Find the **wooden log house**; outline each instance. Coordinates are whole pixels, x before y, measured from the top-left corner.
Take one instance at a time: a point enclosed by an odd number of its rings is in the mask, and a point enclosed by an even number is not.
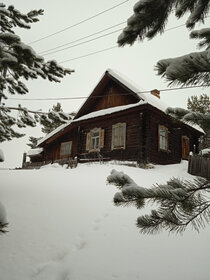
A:
[[[194,151],[198,149],[198,139],[203,133],[201,129],[179,121],[166,114],[165,111],[168,106],[163,103],[158,90],[154,90],[150,93],[141,93],[141,90],[135,86],[120,74],[115,71],[108,69],[78,112],[72,121],[59,127],[38,142],[38,148],[43,148],[40,154],[44,163],[55,162],[64,162],[76,157],[79,162],[101,160],[111,160],[134,161],[141,163],[146,163],[167,164],[178,163],[183,159],[188,159],[190,151]],[[31,157],[32,162],[36,160],[36,156]]]

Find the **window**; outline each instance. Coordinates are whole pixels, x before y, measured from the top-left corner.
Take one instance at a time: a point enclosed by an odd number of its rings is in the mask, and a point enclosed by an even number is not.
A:
[[[99,130],[95,131],[93,131],[91,135],[91,142],[90,149],[93,150],[98,150],[99,148],[99,140],[100,136],[99,134]]]
[[[112,150],[115,149],[121,149],[121,148],[125,149],[126,135],[126,123],[118,123],[112,126]]]
[[[159,125],[159,150],[168,151],[168,130],[165,126]]]
[[[65,142],[61,143],[60,155],[64,156],[69,155],[71,154],[72,142],[73,141],[68,141],[70,142]]]
[[[86,150],[90,152],[93,151],[97,151],[101,150],[99,149],[104,147],[104,129],[99,128],[95,128],[93,129],[87,133],[86,144]]]

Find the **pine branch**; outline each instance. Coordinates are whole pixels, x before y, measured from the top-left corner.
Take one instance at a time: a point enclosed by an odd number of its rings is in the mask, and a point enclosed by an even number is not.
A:
[[[8,227],[8,223],[4,223],[0,222],[0,234],[6,233],[9,232],[5,229]]]
[[[1,67],[0,84],[0,142],[10,140],[15,137],[21,137],[24,135],[14,130],[12,126],[16,125],[20,128],[28,126],[35,127],[37,122],[53,122],[54,120],[61,123],[64,123],[70,119],[70,115],[60,112],[51,116],[50,112],[46,113],[29,110],[20,106],[18,108],[12,107],[5,107],[1,100],[6,99],[8,94],[19,94],[23,95],[28,93],[29,91],[23,80],[36,79],[40,78],[47,79],[51,82],[60,82],[62,78],[73,73],[74,70],[62,67],[54,60],[46,61],[34,51],[32,47],[23,43],[20,37],[15,34],[14,27],[30,29],[30,25],[38,21],[39,20],[39,16],[43,14],[43,10],[33,10],[25,14],[16,9],[11,5],[7,7],[3,4],[0,4],[0,63]],[[15,111],[19,111],[19,115],[16,119],[10,115],[11,111]]]
[[[127,26],[123,30],[123,31],[118,38],[118,45],[123,46],[127,44],[132,45],[135,41],[139,40],[143,40],[146,38],[150,39],[154,38],[158,34],[162,34],[164,31],[169,17],[174,11],[177,18],[183,17],[186,13],[191,13],[186,23],[186,27],[190,29],[194,27],[196,23],[200,22],[204,22],[205,18],[209,11],[210,0],[203,1],[195,0],[186,1],[178,0],[164,0],[160,1],[152,0],[139,0],[133,7],[134,12],[132,16],[127,20]],[[206,34],[203,33],[203,38]],[[194,36],[198,36],[196,33]]]
[[[209,196],[206,198],[204,194],[210,192],[210,181],[203,178],[197,178],[192,182],[188,181],[184,182],[174,178],[167,182],[167,184],[163,185],[156,184],[152,188],[147,189],[137,186],[135,182],[128,176],[122,172],[118,172],[113,170],[107,178],[107,183],[116,185],[121,190],[114,197],[114,202],[116,206],[134,206],[138,209],[144,208],[147,202],[152,202],[159,206],[156,210],[152,210],[150,215],[140,216],[137,220],[137,226],[142,233],[156,233],[163,229],[173,232],[182,233],[188,225],[192,225],[193,229],[199,231],[200,228],[205,226],[205,224],[210,222],[210,203]]]
[[[43,114],[44,115],[48,115],[49,113],[48,112],[36,111],[24,108],[25,107],[6,107],[10,110],[18,111],[25,112],[26,111],[30,113],[42,115]],[[0,108],[1,110],[1,106]]]

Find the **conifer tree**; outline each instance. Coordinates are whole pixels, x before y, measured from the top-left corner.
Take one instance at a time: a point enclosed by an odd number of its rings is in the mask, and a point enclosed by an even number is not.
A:
[[[3,101],[7,99],[9,94],[19,94],[23,95],[29,92],[23,80],[36,79],[40,77],[44,79],[48,79],[51,82],[59,82],[65,76],[72,73],[73,70],[62,68],[55,60],[45,61],[43,57],[39,56],[31,47],[23,43],[20,37],[15,34],[14,28],[20,27],[18,28],[30,29],[30,24],[37,22],[39,16],[43,15],[43,10],[33,10],[25,14],[21,12],[11,5],[7,7],[1,3],[0,7],[0,69],[1,73],[0,78],[0,142],[6,141],[16,137],[17,138],[22,137],[24,134],[14,130],[15,125],[20,128],[28,126],[36,127],[36,122],[40,120],[44,114],[41,112],[34,112],[20,106],[15,108],[7,107]],[[7,225],[3,219],[3,208],[0,207],[0,233],[6,232],[5,228]],[[18,118],[15,118],[12,114],[13,109],[19,112]],[[0,161],[4,161],[3,153],[1,152]]]
[[[208,95],[206,94],[202,94],[198,96],[192,96],[188,98],[187,107],[190,111],[194,112],[198,112],[203,114],[208,113],[210,113],[210,99]]]
[[[22,95],[28,93],[28,89],[23,81],[25,80],[41,78],[47,79],[51,82],[59,82],[66,75],[71,74],[73,70],[62,68],[55,60],[45,61],[43,57],[39,56],[31,47],[23,43],[20,37],[15,34],[14,28],[16,27],[30,29],[30,24],[39,21],[38,17],[43,14],[43,10],[33,10],[25,14],[22,13],[11,5],[7,7],[3,4],[0,4],[0,15],[1,19],[0,24],[0,67],[1,71],[0,82],[0,142],[10,140],[15,137],[22,137],[24,134],[14,130],[15,125],[20,128],[28,126],[34,127],[39,120],[44,115],[40,112],[34,112],[20,106],[16,108],[7,107],[3,102],[3,100],[8,98],[8,94],[20,94]],[[19,114],[18,118],[14,118],[11,112],[17,110]]]
[[[134,13],[127,21],[127,27],[124,28],[123,31],[118,38],[118,45],[123,46],[127,44],[131,45],[138,40],[142,41],[146,38],[150,39],[154,38],[158,33],[162,34],[166,26],[170,14],[175,13],[176,17],[179,18],[190,12],[185,26],[189,29],[194,28],[195,24],[200,22],[204,22],[205,18],[208,14],[210,6],[210,0],[203,1],[199,0],[163,0],[159,1],[153,0],[139,0],[134,7]],[[209,59],[210,49],[210,28],[206,28],[199,30],[195,30],[190,33],[190,38],[196,39],[200,39],[199,48],[205,48],[205,51],[192,53],[176,58],[163,59],[157,62],[156,69],[158,74],[167,79],[171,84],[190,85],[199,84],[208,86],[210,79],[210,63]]]
[[[31,136],[29,138],[29,143],[27,145],[32,149],[36,148],[38,140],[39,140],[43,137],[38,137],[38,138]]]
[[[193,229],[198,231],[210,222],[210,201],[209,196],[205,196],[210,193],[210,181],[203,178],[198,178],[191,182],[173,178],[163,185],[156,184],[151,188],[147,189],[139,186],[127,175],[122,172],[117,172],[116,170],[112,170],[111,174],[107,178],[107,182],[118,187],[120,191],[114,195],[114,202],[116,206],[134,206],[138,209],[141,209],[147,205],[147,202],[155,203],[157,209],[153,209],[150,214],[148,214],[138,217],[136,224],[142,233],[148,233],[150,234],[157,233],[164,229],[170,232],[182,233],[187,227],[191,226]]]
[[[40,122],[42,126],[42,132],[47,134],[54,130],[56,128],[61,125],[67,121],[71,120],[75,114],[73,113],[68,114],[63,112],[62,108],[60,103],[59,102],[55,105],[53,105],[53,107],[50,111],[49,109],[48,118],[44,118],[40,119]]]
[[[164,185],[157,185],[150,189],[147,189],[137,186],[131,178],[124,174],[119,172],[113,171],[107,179],[108,183],[113,184],[119,187],[121,191],[115,195],[114,199],[115,205],[135,205],[138,209],[142,208],[147,200],[158,203],[159,207],[157,210],[152,210],[150,215],[140,216],[137,221],[137,225],[143,233],[154,233],[164,228],[169,231],[182,232],[190,224],[194,229],[198,230],[206,224],[210,222],[210,200],[204,196],[210,191],[210,179],[198,178],[193,182],[183,182],[177,179],[172,179]],[[174,12],[178,19],[189,12],[189,15],[185,26],[189,29],[194,28],[195,24],[201,22],[205,22],[205,18],[208,14],[210,6],[210,0],[200,1],[202,0],[163,0],[159,1],[153,0],[139,0],[134,7],[134,14],[127,21],[127,27],[123,31],[118,38],[118,46],[124,46],[127,44],[131,45],[138,40],[142,41],[146,38],[151,39],[157,35],[163,33],[167,23],[169,15]],[[163,59],[157,62],[156,67],[157,73],[168,80],[170,85],[179,84],[183,86],[190,85],[202,85],[209,86],[210,82],[210,28],[205,28],[200,30],[195,30],[190,33],[190,38],[195,39],[200,39],[198,46],[205,49],[201,52],[196,52],[188,54],[175,58]],[[210,112],[196,112],[178,108],[168,108],[168,113],[182,120],[199,124],[205,131],[209,130]]]
[[[42,114],[42,116],[40,116],[39,121],[42,127],[41,129],[43,133],[47,134],[49,133],[61,125],[71,120],[75,115],[75,113],[64,113],[62,109],[61,104],[58,102],[55,106],[54,104],[51,110],[49,110],[48,114]],[[30,143],[26,144],[29,146],[33,149],[34,148],[36,148],[38,140],[39,140],[43,137],[37,138],[34,137],[30,135],[29,140]]]
[[[167,108],[166,113],[167,113],[173,117],[185,122],[198,125],[204,130],[205,134],[203,137],[203,141],[200,144],[200,149],[209,148],[210,146],[210,101],[209,97],[205,94],[201,94],[198,98],[198,96],[192,96],[188,99],[187,106],[188,110],[180,108],[170,108],[172,107]]]

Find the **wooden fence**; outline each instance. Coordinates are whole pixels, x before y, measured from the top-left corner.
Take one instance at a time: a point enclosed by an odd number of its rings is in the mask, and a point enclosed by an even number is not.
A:
[[[190,156],[188,166],[188,173],[192,175],[199,176],[209,179],[210,179],[210,160],[209,158],[205,158],[201,156]]]
[[[60,163],[58,164],[62,165],[66,164],[67,166],[67,168],[76,168],[78,163],[77,159],[62,159],[58,160],[53,161],[55,162],[50,161],[36,162],[27,162],[23,163],[22,168],[23,169],[38,169],[42,166],[49,164],[56,163]]]

